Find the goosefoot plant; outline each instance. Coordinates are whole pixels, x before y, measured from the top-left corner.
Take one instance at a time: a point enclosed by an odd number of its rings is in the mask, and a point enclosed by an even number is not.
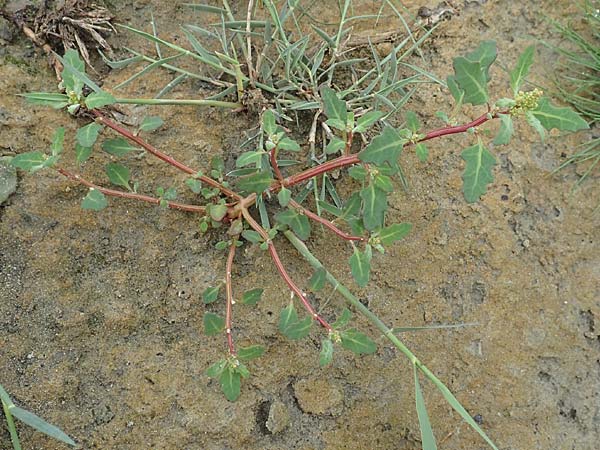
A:
[[[207,288],[202,296],[205,305],[217,301],[224,289],[225,314],[204,313],[204,333],[210,336],[225,334],[226,354],[207,369],[206,374],[217,379],[227,399],[233,401],[240,395],[242,379],[250,375],[247,362],[262,355],[265,350],[260,344],[238,349],[235,343],[234,308],[239,303],[251,305],[260,301],[263,290],[258,288],[235,295],[232,270],[237,249],[248,242],[267,252],[293,298],[280,312],[279,329],[286,337],[296,341],[308,336],[315,321],[323,331],[319,365],[329,365],[338,346],[359,354],[375,353],[377,345],[366,334],[350,326],[351,310],[338,311],[336,322],[331,323],[313,306],[308,292],[318,292],[329,282],[354,310],[368,319],[384,337],[407,357],[414,369],[415,399],[424,450],[437,448],[420,386],[420,374],[433,383],[448,403],[495,450],[496,446],[446,386],[397,337],[398,330],[391,329],[330,273],[303,243],[311,238],[311,224],[320,226],[349,244],[349,269],[358,287],[368,285],[373,255],[407,236],[412,226],[407,223],[387,224],[388,197],[394,190],[393,177],[402,177],[399,162],[403,150],[411,149],[424,161],[428,156],[426,141],[460,133],[475,141],[464,150],[463,192],[467,202],[476,202],[491,183],[496,159],[484,143],[483,125],[491,121],[501,121],[500,131],[493,141],[495,145],[508,145],[513,131],[513,120],[524,119],[542,135],[552,129],[575,131],[588,125],[570,109],[556,107],[538,90],[520,91],[533,62],[534,47],[526,49],[509,75],[513,97],[490,102],[487,86],[491,67],[496,58],[496,43],[487,40],[471,53],[453,60],[454,74],[446,80],[457,106],[452,114],[438,113],[445,126],[424,132],[415,112],[404,111],[405,126],[395,127],[388,121],[390,106],[375,97],[355,109],[352,100],[357,91],[337,89],[327,78],[310,94],[315,111],[311,129],[323,128],[322,154],[313,153],[315,133],[311,131],[307,148],[299,144],[284,127],[289,110],[283,109],[276,94],[258,110],[259,133],[252,142],[255,148],[238,156],[235,169],[226,173],[222,158],[215,158],[204,168],[191,167],[151,145],[143,135],[161,126],[161,119],[147,116],[134,131],[112,119],[109,105],[121,101],[89,79],[77,54],[69,50],[62,58],[62,93],[25,93],[28,102],[66,109],[71,113],[94,120],[76,131],[75,159],[80,165],[88,159],[100,134],[109,131],[117,136],[103,141],[102,149],[114,158],[125,158],[141,149],[188,175],[185,186],[199,197],[199,204],[179,202],[176,188],[157,187],[155,195],[138,192],[149,188],[132,179],[130,170],[121,163],[111,162],[106,165],[107,180],[121,189],[106,188],[63,166],[65,129],[57,128],[49,152],[35,151],[14,156],[12,165],[31,172],[49,168],[89,189],[81,204],[82,209],[100,211],[108,205],[107,197],[127,198],[199,215],[201,231],[225,229],[216,249],[226,251],[224,284]],[[279,255],[277,241],[283,234],[315,270],[308,283],[299,283],[291,277]],[[250,58],[244,75],[238,61],[221,58],[238,75],[236,108],[240,107],[245,94],[252,86],[251,67],[258,67],[257,61]],[[338,170],[355,180],[354,189],[345,199],[340,199],[330,175]],[[462,104],[484,107],[484,113],[467,123],[456,124],[454,117]],[[307,155],[308,166],[294,171],[286,154]],[[334,60],[339,50],[340,34],[330,45]],[[205,103],[200,99],[195,103],[230,108],[230,104]],[[233,53],[235,39],[227,42],[227,51]],[[213,61],[194,45],[195,51],[207,61]],[[139,104],[162,103],[140,98]],[[160,46],[168,42],[149,35]],[[273,22],[281,19],[282,13],[271,15]],[[304,316],[296,309],[299,304],[305,311]],[[309,194],[315,192],[312,207]],[[250,11],[247,29],[252,23]],[[92,90],[86,96],[85,85]],[[132,98],[123,103],[137,103]]]

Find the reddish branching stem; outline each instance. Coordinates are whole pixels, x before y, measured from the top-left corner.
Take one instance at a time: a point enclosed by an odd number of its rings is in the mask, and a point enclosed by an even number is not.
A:
[[[350,155],[351,151],[352,144],[353,140],[354,133],[351,131],[350,131],[347,136],[345,148],[344,153],[345,156]]]
[[[366,241],[367,239],[363,237],[350,235],[339,229],[335,224],[328,220],[322,217],[303,207],[298,203],[292,199],[291,199],[289,203],[290,205],[298,210],[312,220],[321,224],[330,230],[334,233],[339,237],[345,240],[352,241]]]
[[[123,127],[112,121],[105,116],[98,110],[90,110],[96,117],[97,122],[110,128],[119,134],[140,146],[156,157],[184,172],[191,175],[195,175],[199,172],[193,169],[160,151],[153,146]],[[217,181],[204,175],[197,177],[197,179],[210,186],[219,189],[225,196],[239,200],[243,197],[222,185]]]
[[[280,275],[291,290],[300,300],[304,307],[314,320],[318,321],[327,331],[332,331],[331,325],[316,312],[308,300],[306,293],[303,292],[290,277],[281,260],[274,245],[270,239],[265,229],[257,223],[246,208],[242,208],[242,213],[245,219],[252,228],[259,233],[264,240],[268,243],[268,249],[271,257]]]
[[[282,187],[285,187],[285,182],[277,162],[277,147],[274,147],[270,152],[270,163],[277,179],[280,183]]]
[[[231,356],[235,356],[236,353],[232,333],[232,313],[234,301],[232,283],[232,273],[233,263],[236,251],[236,246],[237,236],[231,241],[226,266],[225,289],[226,287],[226,316],[225,320],[226,326],[226,331],[228,346],[228,351]]]
[[[57,171],[64,176],[81,184],[90,188],[95,189],[101,192],[105,195],[136,200],[159,205],[162,199],[132,192],[127,192],[104,188],[86,180],[79,175],[62,168],[57,168]],[[184,211],[205,214],[205,207],[168,201],[166,204],[168,208]]]

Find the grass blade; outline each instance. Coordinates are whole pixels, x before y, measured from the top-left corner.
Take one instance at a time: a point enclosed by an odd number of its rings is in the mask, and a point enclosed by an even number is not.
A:
[[[415,396],[417,412],[421,434],[422,450],[437,450],[436,440],[435,440],[424,400],[419,381],[417,366],[413,364],[414,370]]]
[[[76,446],[76,443],[65,433],[57,427],[48,423],[35,414],[21,408],[15,406],[14,408],[10,408],[10,412],[17,418],[28,425],[37,430],[53,438],[72,446]]]

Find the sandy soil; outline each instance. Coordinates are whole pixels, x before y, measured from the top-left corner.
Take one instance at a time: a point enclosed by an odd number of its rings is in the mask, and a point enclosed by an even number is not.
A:
[[[226,402],[217,384],[202,372],[224,352],[224,340],[202,335],[203,311],[220,311],[223,304],[202,305],[201,292],[224,276],[224,256],[213,248],[219,233],[199,234],[195,217],[116,200],[102,213],[83,212],[78,205],[85,191],[49,171],[36,176],[20,175],[18,189],[0,209],[0,381],[18,403],[60,426],[87,449],[420,449],[420,437],[414,405],[412,372],[404,357],[382,340],[376,355],[358,357],[340,351],[329,368],[318,369],[319,329],[300,342],[288,341],[277,332],[277,316],[289,298],[266,253],[250,250],[240,253],[235,263],[235,290],[265,287],[264,297],[257,307],[236,309],[235,331],[241,344],[261,343],[269,352],[249,365],[253,376],[244,382],[238,403]],[[431,161],[422,165],[410,151],[404,155],[404,167],[411,186],[407,193],[400,188],[391,198],[390,221],[411,221],[415,231],[384,256],[377,256],[369,289],[352,289],[392,326],[419,326],[444,323],[478,324],[460,329],[403,334],[404,341],[447,384],[501,449],[556,449],[593,450],[600,441],[600,263],[597,177],[572,194],[569,189],[579,175],[571,168],[554,175],[550,173],[588,134],[552,138],[543,143],[522,123],[511,145],[492,149],[499,161],[495,182],[479,204],[467,205],[460,194],[462,163],[459,152],[470,142],[463,135],[430,144]],[[565,18],[577,9],[570,1],[460,1],[461,14],[442,24],[423,48],[427,69],[444,78],[451,70],[451,58],[474,48],[481,39],[496,39],[502,65],[513,65],[520,49],[537,39],[555,39],[543,17]],[[14,94],[56,88],[45,57],[15,30],[3,24],[12,35],[0,49],[0,153],[18,153],[48,146],[55,124],[65,125],[71,140],[77,124],[61,113],[27,105]],[[203,168],[212,154],[224,154],[229,164],[252,124],[247,116],[218,110],[147,108],[144,113],[159,113],[167,124],[150,138],[153,143],[191,165]],[[440,449],[484,449],[486,444],[458,418],[429,383],[422,384]],[[153,11],[163,35],[181,37],[178,25],[195,20],[178,2],[139,1],[114,7],[120,21],[143,27]],[[353,286],[345,263],[351,248],[318,231],[310,246],[341,280]],[[436,88],[421,90],[410,104],[429,128],[438,127],[434,111],[451,109],[449,94]],[[160,164],[146,159],[130,163],[136,178],[168,186],[183,179]],[[305,281],[312,272],[284,241],[279,245],[291,275]],[[550,84],[555,58],[539,44],[535,77],[542,86]],[[26,449],[64,448],[21,425],[20,433]],[[131,95],[151,95],[166,78],[158,74],[128,88]],[[497,66],[492,73],[491,91],[496,98],[509,94],[506,74]],[[85,174],[100,181],[107,156],[99,156],[85,166]],[[116,47],[145,45],[125,33],[111,39]],[[126,72],[104,73],[106,87],[126,79]],[[0,426],[0,449],[12,448],[3,422]],[[187,84],[180,92],[202,97],[202,88]],[[360,11],[375,12],[379,2],[363,1]],[[364,320],[356,319],[356,325],[377,337]],[[412,11],[435,2],[409,2]],[[324,1],[314,14],[331,14]]]

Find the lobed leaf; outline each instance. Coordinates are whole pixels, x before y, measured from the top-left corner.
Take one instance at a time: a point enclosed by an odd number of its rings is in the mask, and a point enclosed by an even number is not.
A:
[[[454,80],[464,94],[463,99],[464,103],[470,103],[474,105],[479,105],[484,104],[488,101],[487,82],[486,74],[478,62],[473,62],[464,57],[458,57],[453,60],[453,65],[455,72]]]
[[[468,203],[476,202],[487,190],[487,185],[493,181],[492,167],[496,164],[496,160],[492,154],[485,148],[480,139],[477,144],[465,149],[461,154],[462,158],[466,161],[466,166],[463,175],[463,188],[464,196]]]
[[[538,102],[538,107],[530,112],[540,123],[548,131],[554,128],[563,131],[576,131],[590,128],[587,123],[579,114],[567,107],[556,107],[552,105],[547,97],[543,97]]]
[[[515,67],[510,73],[510,84],[514,95],[516,96],[523,82],[527,76],[531,67],[533,63],[535,51],[535,46],[533,45],[528,47],[527,47],[519,57],[517,63]]]

